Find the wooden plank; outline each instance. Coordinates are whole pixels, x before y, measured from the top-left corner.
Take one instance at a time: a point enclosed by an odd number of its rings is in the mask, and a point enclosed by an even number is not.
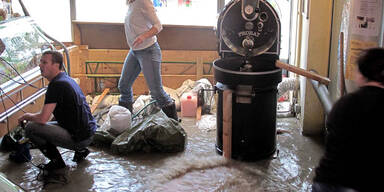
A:
[[[162,50],[162,60],[165,61],[173,61],[177,60],[188,61],[196,61],[197,56],[198,57],[201,57],[204,62],[211,62],[218,58],[219,57],[217,51],[201,51],[183,50]]]
[[[104,90],[98,99],[95,104],[92,105],[91,109],[91,113],[93,113],[96,109],[97,107],[108,93],[110,90],[110,88],[108,88],[104,89]]]
[[[127,49],[118,50],[106,49],[89,49],[88,52],[88,56],[86,60],[87,61],[124,61],[126,56],[127,55],[129,50]]]
[[[214,28],[213,26],[195,26],[163,25],[163,30],[157,35],[160,46],[163,50],[183,50],[187,49],[192,50],[205,50],[216,51],[217,39]],[[76,32],[81,34],[81,43],[86,44],[95,49],[109,48],[112,49],[128,49],[128,47],[124,31],[124,23],[98,22],[85,22],[73,21],[71,22],[80,29]]]
[[[71,31],[73,34],[72,38],[73,36],[72,42],[73,40],[74,44],[79,45],[81,45],[81,34],[79,26],[75,23],[72,22],[72,23]]]
[[[181,50],[162,50],[162,61],[196,61],[197,56],[202,58],[204,62],[212,62],[216,59],[218,58],[218,53],[215,51],[201,51]],[[101,61],[124,61],[125,58],[129,50],[127,49],[89,49],[89,56],[88,60]]]
[[[202,110],[202,106],[198,106],[196,112],[196,120],[201,120]]]
[[[121,74],[76,74],[75,76],[79,77],[84,76],[91,78],[115,78],[120,77]],[[187,77],[195,79],[195,76],[197,75],[183,75],[169,74],[160,75],[163,77]],[[201,77],[213,77],[213,75],[201,75]],[[140,72],[139,76],[143,76],[142,72],[141,74]]]
[[[340,80],[339,84],[340,96],[346,95],[345,94],[345,87],[346,87],[345,83],[344,66],[344,33],[342,32],[341,31],[339,39],[340,41],[339,54],[340,52],[339,59],[340,57],[339,72],[340,73],[339,76]]]
[[[181,63],[185,61],[180,61],[180,64],[173,60],[173,63],[168,63],[171,61],[164,61],[162,62],[166,62],[161,64],[161,73],[164,74],[176,74],[180,75],[185,74],[191,74],[196,75],[196,74],[200,75],[198,79],[200,79],[202,75],[209,72],[212,73],[212,68],[210,64],[205,64],[201,61],[198,65],[193,62],[192,64],[186,63]],[[99,62],[99,63],[88,61],[88,67],[89,67],[93,70],[95,69],[97,65],[99,66],[97,72],[98,73],[120,73],[123,67],[123,64],[119,62],[120,63],[105,63]],[[104,61],[107,62],[113,62],[111,61]],[[75,70],[78,71],[82,71],[80,70]],[[85,64],[83,64],[84,66],[85,68]],[[87,72],[90,73],[90,71]]]
[[[80,80],[80,87],[86,95],[94,92],[94,78],[99,78],[95,76],[93,77],[87,77],[85,69],[85,61],[124,61],[129,49],[88,49],[88,45],[78,45],[79,51],[77,59],[72,59],[71,62],[76,62],[75,66],[71,67],[71,72],[73,77],[78,77]],[[207,75],[203,75],[203,77],[208,79],[213,83],[213,70],[210,64],[219,57],[216,51],[202,51],[180,50],[162,50],[162,61],[186,61],[195,62],[198,57],[202,58],[203,66],[203,73],[211,72]],[[186,64],[164,63],[162,65],[162,77],[164,86],[175,89],[181,86],[182,82],[187,79],[196,80],[196,64]],[[115,74],[109,78],[118,78],[122,69],[123,65],[117,64],[112,67],[107,65],[102,65],[99,72]],[[134,84],[134,93],[139,94],[148,93],[148,89],[145,81],[143,77],[140,75]],[[78,62],[74,61],[78,60]],[[187,75],[189,76],[182,76]]]
[[[231,159],[232,149],[232,91],[230,90],[224,90],[223,95],[223,143],[223,156],[228,159]]]
[[[71,22],[75,20],[76,20],[76,0],[70,0],[70,15],[71,27],[71,31],[72,37],[76,37],[74,36],[80,34],[80,30],[79,32],[78,26]],[[73,41],[76,39],[72,39],[72,42],[75,42],[75,44],[79,44],[79,38],[76,38],[77,42]],[[75,32],[75,29],[74,28],[77,28]]]
[[[330,79],[309,71],[303,69],[292,65],[290,65],[278,60],[277,59],[275,63],[276,67],[278,67],[284,69],[306,77],[320,82],[321,83],[327,85],[329,85],[330,81]]]
[[[74,73],[74,71],[79,71],[81,66],[80,62],[79,64],[80,58],[79,60],[80,55],[80,51],[79,47],[75,46],[74,46],[70,48],[68,48],[69,52],[70,62],[70,69],[71,75],[70,73],[71,77]],[[64,58],[66,58],[65,56]]]
[[[198,80],[202,78],[203,76],[203,66],[204,68],[203,63],[203,59],[201,57],[197,57],[196,66],[196,79]]]

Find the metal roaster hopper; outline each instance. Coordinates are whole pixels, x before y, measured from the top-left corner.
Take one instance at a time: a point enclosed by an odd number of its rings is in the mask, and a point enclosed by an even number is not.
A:
[[[252,161],[267,158],[276,152],[276,124],[277,86],[282,80],[282,70],[274,65],[279,58],[280,44],[280,21],[277,13],[269,2],[265,0],[234,0],[228,3],[220,15],[217,26],[217,34],[219,41],[219,51],[220,59],[213,62],[215,80],[217,81],[216,88],[218,92],[217,123],[217,138],[216,149],[218,153],[230,158],[247,161]]]

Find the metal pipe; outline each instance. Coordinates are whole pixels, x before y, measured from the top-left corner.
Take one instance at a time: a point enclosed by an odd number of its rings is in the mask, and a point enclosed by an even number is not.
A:
[[[332,108],[333,104],[332,100],[330,98],[328,90],[326,86],[327,85],[322,84],[315,80],[311,79],[310,80],[310,81],[321,103],[324,109],[326,114],[328,115]],[[316,73],[317,73],[316,71],[312,70],[310,71]]]
[[[30,85],[24,85],[16,90],[12,89],[11,92],[13,92],[6,95],[11,96],[18,93],[19,92],[20,92],[27,87],[30,87]],[[39,77],[29,83],[30,84],[32,84],[38,81],[42,80],[44,83],[43,78],[44,77],[40,76]],[[11,91],[4,91],[8,93],[9,92]],[[2,99],[0,99],[0,100],[2,103]],[[44,88],[44,86],[41,87]],[[0,95],[2,95],[1,93]]]
[[[65,45],[61,42],[57,40],[50,36],[46,33],[39,27],[37,27],[38,30],[49,39],[60,45],[64,50],[64,52],[66,57],[67,65],[67,70],[64,65],[64,68],[67,73],[69,77],[70,75],[70,61],[69,52]]]
[[[2,122],[15,113],[19,111],[19,109],[23,108],[27,105],[30,104],[36,100],[44,94],[45,94],[46,90],[44,87],[43,89],[41,89],[36,92],[35,93],[24,100],[16,104],[12,107],[4,112],[0,114],[0,123]]]
[[[30,15],[24,4],[22,0],[19,0],[19,2],[21,6],[25,16],[30,16]]]

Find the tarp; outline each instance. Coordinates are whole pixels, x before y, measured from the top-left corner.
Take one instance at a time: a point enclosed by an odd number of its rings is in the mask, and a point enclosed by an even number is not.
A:
[[[183,151],[186,143],[186,138],[187,136],[185,131],[178,122],[166,116],[163,111],[157,108],[153,108],[152,114],[141,119],[134,121],[131,128],[118,136],[112,143],[111,148],[114,153],[122,155],[137,151],[146,152],[176,152]]]
[[[115,154],[124,155],[133,152],[176,152],[183,151],[187,140],[187,136],[185,131],[177,121],[167,117],[162,110],[156,107],[151,107],[148,115],[142,116],[137,116],[140,118],[134,118],[132,121],[131,127],[116,137],[101,126],[94,135],[93,144],[98,147],[103,147],[110,148]]]

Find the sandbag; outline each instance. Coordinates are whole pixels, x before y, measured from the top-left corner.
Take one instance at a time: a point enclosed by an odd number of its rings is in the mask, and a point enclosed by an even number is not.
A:
[[[153,108],[152,113],[144,118],[134,122],[131,129],[125,131],[116,138],[113,142],[111,146],[112,152],[121,155],[126,155],[132,152],[176,152],[183,151],[186,143],[186,136],[187,136],[185,131],[178,122],[166,116],[163,111],[157,108]]]
[[[112,106],[110,106],[103,109],[95,116],[95,118],[98,127],[94,135],[92,143],[93,146],[100,147],[110,148],[110,146],[115,138],[116,138],[116,135],[113,135],[109,132],[107,131],[111,128],[110,123],[109,113],[110,109]]]
[[[110,125],[110,129],[108,129],[108,132],[112,133],[114,135],[118,135],[120,134],[131,127],[131,113],[127,108],[117,105],[113,105],[110,109],[108,116]]]
[[[94,146],[99,147],[110,148],[110,147],[112,143],[115,139],[116,137],[109,133],[109,132],[102,130],[97,130],[94,135],[93,140],[91,145]]]

